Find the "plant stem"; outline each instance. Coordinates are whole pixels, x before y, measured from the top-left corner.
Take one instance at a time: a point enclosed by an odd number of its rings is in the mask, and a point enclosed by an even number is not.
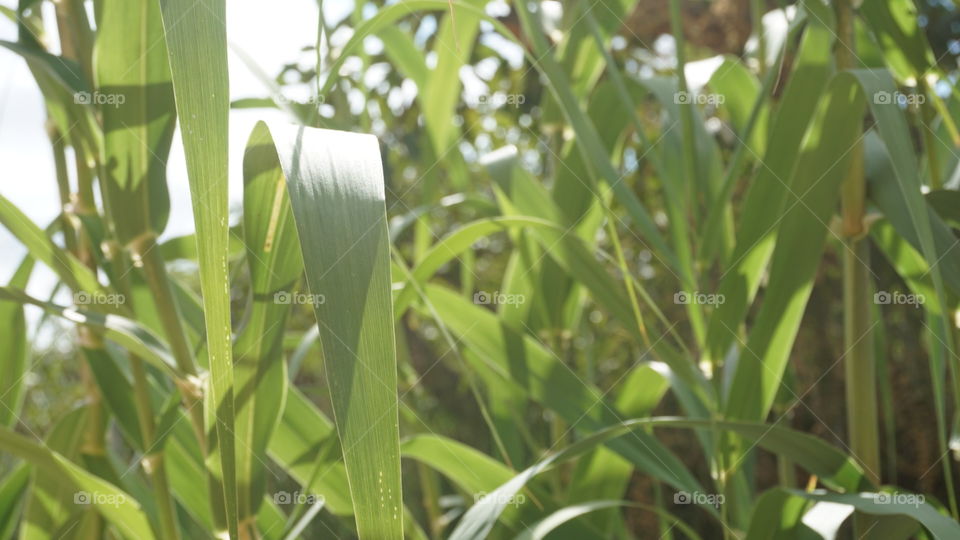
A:
[[[843,281],[846,409],[849,445],[851,454],[862,466],[868,479],[876,485],[880,482],[879,437],[877,407],[877,384],[871,309],[873,288],[869,268],[870,253],[863,224],[866,188],[865,182],[863,145],[858,141],[851,153],[851,164],[841,192],[841,205],[844,241],[843,266]],[[851,0],[836,0],[838,44],[835,53],[837,70],[847,70],[855,67],[854,12]],[[875,519],[858,512],[854,517],[854,536],[860,538],[876,524]]]
[[[172,493],[166,472],[164,451],[163,447],[155,448],[156,430],[150,386],[147,377],[144,361],[135,354],[129,354],[130,368],[133,379],[134,401],[139,424],[143,454],[141,464],[150,481],[156,501],[160,524],[160,536],[165,540],[180,540],[180,535],[175,513]],[[115,275],[119,276],[114,284],[129,300],[133,298],[128,278],[130,274],[131,264],[125,253],[114,243],[112,248],[108,250],[111,264]]]
[[[205,424],[202,386],[197,376],[198,372],[177,306],[173,299],[173,292],[162,256],[153,233],[147,232],[131,243],[130,247],[142,268],[168,342],[177,365],[188,376],[187,380],[177,382],[201,451],[201,455],[206,459],[209,447]],[[216,524],[227,524],[224,509],[220,497],[211,497],[211,506]],[[209,473],[207,479],[211,494],[222,489],[218,481]]]
[[[138,357],[131,355],[131,370],[133,377],[136,408],[141,430],[141,438],[144,449],[143,466],[150,479],[155,495],[160,522],[162,538],[176,540],[180,538],[173,506],[173,501],[165,467],[165,458],[162,449],[153,449],[154,443],[156,437],[153,410],[150,398],[150,390],[143,361]]]

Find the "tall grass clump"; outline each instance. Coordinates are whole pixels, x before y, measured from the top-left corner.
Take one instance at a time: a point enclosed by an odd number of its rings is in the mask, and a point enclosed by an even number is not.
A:
[[[57,219],[39,224],[0,187],[0,220],[19,253],[0,287],[0,527],[3,538],[149,539],[436,538],[960,538],[955,478],[960,402],[960,358],[956,351],[960,275],[958,171],[956,6],[897,0],[774,3],[623,0],[593,2],[421,0],[387,3],[318,3],[316,40],[274,78],[242,51],[257,39],[231,33],[225,0],[25,0],[1,8],[17,36],[0,44],[24,61],[42,95],[55,178]],[[265,117],[246,136],[240,193],[231,198],[229,139],[238,109],[261,109]],[[185,165],[194,232],[174,237],[169,173]],[[230,83],[228,40],[236,58],[264,83],[265,96],[236,99]],[[186,163],[169,163],[178,139]]]

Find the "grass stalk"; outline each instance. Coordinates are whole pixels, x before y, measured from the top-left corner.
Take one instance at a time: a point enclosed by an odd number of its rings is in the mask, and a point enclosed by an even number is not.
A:
[[[872,327],[872,285],[869,265],[870,248],[865,236],[864,224],[866,187],[863,144],[859,140],[851,152],[850,168],[841,191],[841,207],[844,239],[843,268],[844,357],[847,425],[850,452],[862,466],[868,479],[879,486],[880,459],[879,454],[880,445],[877,402],[877,380]],[[835,52],[837,70],[849,70],[855,67],[854,9],[851,0],[837,0],[836,5],[838,42]],[[860,538],[872,528],[877,520],[858,512],[854,517],[854,536]]]
[[[136,409],[141,431],[141,436],[144,452],[141,463],[150,480],[156,499],[162,539],[179,540],[180,536],[175,516],[173,500],[166,472],[165,459],[162,448],[158,449],[153,448],[156,437],[153,410],[150,398],[150,390],[143,361],[131,354],[131,370],[133,377]]]
[[[165,540],[179,540],[180,536],[172,494],[167,473],[163,446],[155,449],[156,431],[154,412],[145,364],[139,356],[131,353],[129,356],[131,373],[133,380],[134,400],[140,431],[143,453],[141,464],[150,481],[156,501],[161,538]],[[111,265],[118,279],[116,285],[127,298],[133,298],[128,278],[131,265],[130,260],[123,251],[115,245],[108,251]]]
[[[156,306],[161,324],[175,360],[179,368],[188,375],[188,380],[176,381],[203,457],[207,455],[209,445],[205,425],[202,385],[197,377],[198,373],[178,308],[173,299],[173,291],[160,250],[153,233],[146,233],[132,243],[133,255],[142,267],[147,283]],[[216,523],[227,523],[221,498],[211,496],[211,505]],[[208,484],[212,494],[218,491],[222,488],[214,477],[208,474]]]

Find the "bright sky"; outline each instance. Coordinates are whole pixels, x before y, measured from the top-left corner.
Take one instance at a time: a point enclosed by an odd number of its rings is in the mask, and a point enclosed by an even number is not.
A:
[[[8,49],[0,49],[0,161],[3,165],[0,191],[39,225],[45,226],[57,215],[59,203],[50,144],[44,129],[45,116],[41,95],[24,61]],[[278,73],[283,64],[295,61],[312,62],[312,53],[301,52],[302,47],[316,43],[317,19],[317,4],[315,0],[273,0],[267,9],[262,1],[234,0],[227,5],[228,40],[247,54],[271,77]],[[254,124],[260,119],[288,121],[287,117],[279,111],[265,109],[231,110],[230,121],[230,198],[232,208],[242,201],[242,156],[246,140]],[[169,161],[168,178],[171,195],[171,217],[165,237],[192,232],[193,226],[188,185],[179,130],[175,135]],[[231,50],[229,61],[231,98],[266,97],[270,93]],[[6,283],[25,252],[5,228],[0,228],[0,283]],[[328,21],[338,20],[353,8],[350,0],[324,1]],[[43,295],[53,282],[52,274],[44,272],[35,276],[30,291]],[[0,18],[0,40],[17,41],[16,26],[6,18]],[[51,35],[52,6],[45,2],[45,18]],[[1,0],[0,5],[16,7],[16,0]]]

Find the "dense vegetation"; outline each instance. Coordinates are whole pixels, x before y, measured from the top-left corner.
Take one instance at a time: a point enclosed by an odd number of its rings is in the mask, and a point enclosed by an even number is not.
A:
[[[0,191],[0,222],[28,252],[0,293],[0,536],[24,538],[716,538],[960,538],[956,467],[960,454],[960,315],[960,176],[955,7],[949,2],[806,0],[791,5],[727,0],[407,1],[361,4],[339,20],[318,20],[317,41],[273,79],[247,60],[272,94],[230,102],[226,38],[244,47],[249,36],[227,36],[225,0],[22,0],[1,10],[19,29],[18,40],[0,44],[25,60],[44,99],[56,176],[62,212],[53,223],[34,223]],[[228,140],[230,111],[273,107],[288,113],[289,124],[260,123],[250,132],[243,161],[243,208],[228,211]],[[196,233],[178,238],[164,233],[171,212],[166,169],[173,137],[182,137]],[[36,267],[46,266],[59,280],[45,296],[25,292]],[[291,89],[312,97],[292,101]]]

